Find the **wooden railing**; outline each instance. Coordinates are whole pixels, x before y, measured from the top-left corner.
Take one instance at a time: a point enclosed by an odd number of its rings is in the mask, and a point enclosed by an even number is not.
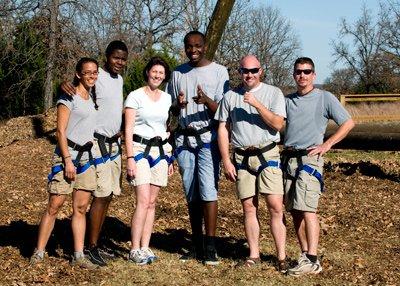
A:
[[[400,94],[350,94],[346,95],[340,95],[340,101],[344,107],[347,102],[369,102],[374,101],[372,102],[381,101],[400,101]]]
[[[348,94],[346,95],[340,95],[340,103],[344,106],[349,102],[359,102],[357,103],[366,102],[391,102],[400,101],[400,94]],[[358,122],[385,121],[400,121],[400,111],[396,114],[364,115],[355,115],[351,117]]]

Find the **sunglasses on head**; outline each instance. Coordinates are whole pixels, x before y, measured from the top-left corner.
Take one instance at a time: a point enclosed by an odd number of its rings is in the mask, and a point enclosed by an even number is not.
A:
[[[303,74],[308,75],[312,73],[314,71],[311,69],[305,69],[303,70],[297,69],[294,71],[295,75],[301,75],[301,73],[305,73]]]
[[[240,69],[239,67],[239,72],[242,74],[248,74],[250,73],[255,74],[259,72],[260,68],[249,68],[251,69],[241,67]]]

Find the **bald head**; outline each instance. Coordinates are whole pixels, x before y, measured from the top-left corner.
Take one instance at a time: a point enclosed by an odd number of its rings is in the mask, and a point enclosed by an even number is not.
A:
[[[260,84],[260,79],[262,72],[261,65],[258,59],[253,55],[246,55],[241,59],[240,64],[240,69],[239,69],[244,87],[248,90],[250,90],[256,87]]]
[[[258,59],[253,55],[245,55],[240,61],[240,65],[241,67],[252,68],[259,68],[261,65]]]

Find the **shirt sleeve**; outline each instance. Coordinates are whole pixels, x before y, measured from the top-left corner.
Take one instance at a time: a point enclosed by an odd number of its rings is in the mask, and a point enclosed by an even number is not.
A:
[[[138,97],[138,94],[140,94],[136,91],[134,91],[130,93],[126,99],[124,105],[125,108],[131,108],[136,110],[139,109],[140,105],[140,101]]]
[[[229,93],[227,93],[222,99],[219,103],[218,108],[215,114],[214,119],[223,122],[227,122],[229,118],[229,110],[230,110],[228,101]]]
[[[279,88],[276,88],[274,94],[272,98],[271,107],[271,112],[273,112],[275,114],[283,117],[286,118],[286,109],[284,96],[282,92]]]
[[[220,73],[220,80],[218,83],[218,84],[214,100],[217,102],[220,102],[226,92],[227,93],[229,90],[229,75],[227,70],[225,67],[221,66]]]
[[[62,104],[64,105],[70,110],[72,110],[74,105],[74,101],[73,96],[68,96],[70,95],[65,94],[61,94],[57,101],[56,106],[60,105],[58,104]],[[74,95],[74,96],[78,96],[79,95]]]
[[[339,101],[332,93],[326,92],[324,95],[325,108],[326,112],[326,117],[335,121],[336,124],[341,125],[349,119],[351,118],[351,117],[347,110],[343,107]]]
[[[177,98],[179,92],[177,90],[176,79],[175,81],[177,71],[173,71],[175,72],[172,72],[170,81],[167,84],[165,90],[165,92],[169,94],[171,97],[172,102],[174,102]]]

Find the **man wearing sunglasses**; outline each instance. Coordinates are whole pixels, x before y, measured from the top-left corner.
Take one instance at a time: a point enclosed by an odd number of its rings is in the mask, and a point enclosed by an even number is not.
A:
[[[247,267],[252,267],[260,262],[259,238],[260,234],[260,227],[258,219],[258,194],[262,194],[266,201],[270,216],[270,225],[277,252],[278,268],[282,273],[286,271],[286,259],[285,248],[286,230],[283,220],[283,186],[278,143],[280,139],[279,132],[283,127],[286,115],[284,97],[280,89],[261,82],[260,78],[263,72],[260,63],[256,57],[252,55],[243,57],[240,63],[240,72],[243,86],[235,91],[228,91],[220,103],[215,118],[219,120],[218,141],[226,176],[231,181],[236,183],[237,194],[243,206],[245,233],[250,250],[249,257],[240,264]],[[230,132],[234,153],[232,163],[229,153],[229,136]]]
[[[287,271],[290,276],[298,276],[306,274],[316,274],[321,272],[322,268],[317,256],[317,251],[319,236],[319,222],[317,214],[318,201],[323,189],[323,180],[322,176],[323,166],[323,156],[335,144],[344,138],[353,127],[354,123],[349,114],[333,94],[313,87],[316,75],[313,61],[309,58],[303,57],[295,60],[293,76],[297,86],[297,92],[289,95],[285,98],[287,115],[284,143],[284,149],[282,153],[282,167],[284,172],[285,200],[286,209],[292,213],[295,229],[302,253],[298,259],[298,264]],[[325,130],[329,119],[333,119],[339,126],[338,130],[323,143]]]

